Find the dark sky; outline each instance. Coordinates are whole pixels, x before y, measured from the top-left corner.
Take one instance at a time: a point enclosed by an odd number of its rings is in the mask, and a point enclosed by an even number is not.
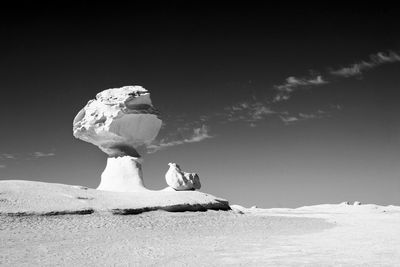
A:
[[[293,207],[312,204],[358,200],[363,202],[400,205],[400,129],[398,100],[400,96],[400,34],[400,9],[389,6],[291,6],[288,2],[278,6],[249,4],[222,6],[200,2],[197,6],[185,4],[96,4],[83,1],[74,5],[69,2],[36,5],[31,2],[2,7],[0,17],[0,112],[2,120],[0,135],[0,179],[21,179],[83,185],[97,187],[107,156],[93,145],[75,139],[72,135],[72,121],[77,112],[101,90],[128,85],[141,85],[151,91],[153,103],[161,111],[166,127],[160,133],[158,141],[182,143],[145,156],[144,170],[145,182],[151,189],[166,186],[164,176],[168,162],[178,162],[185,170],[199,172],[204,191],[229,199],[232,204],[257,205],[264,207]],[[289,97],[285,100],[273,101],[281,93]]]

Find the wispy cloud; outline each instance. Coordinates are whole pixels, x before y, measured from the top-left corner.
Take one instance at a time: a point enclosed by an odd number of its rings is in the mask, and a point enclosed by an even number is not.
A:
[[[329,76],[333,76],[345,78],[356,76],[361,78],[364,71],[370,70],[384,64],[400,62],[400,56],[397,52],[391,51],[387,52],[379,52],[375,54],[371,54],[367,60],[363,60],[355,63],[348,66],[344,67],[338,69],[328,68],[328,72],[324,73],[324,75],[310,75],[310,77],[306,77],[300,78],[292,76],[288,77],[284,83],[274,86],[274,88],[277,92],[273,98],[273,103],[289,100],[293,92],[301,88],[308,88],[325,84],[330,83]]]
[[[152,144],[148,146],[147,147],[148,153],[153,153],[160,150],[171,147],[179,145],[183,145],[183,144],[200,142],[206,139],[208,139],[214,137],[209,134],[209,127],[205,125],[202,125],[202,126],[198,128],[194,128],[191,134],[187,137],[173,140],[169,140],[163,139],[158,142]]]
[[[283,123],[287,125],[289,124],[296,123],[302,121],[314,119],[320,119],[327,116],[328,115],[324,112],[320,110],[314,113],[298,113],[295,115],[289,115],[289,113],[285,112],[283,113],[279,116]]]
[[[346,77],[361,76],[363,72],[374,68],[383,64],[391,63],[400,62],[400,56],[397,52],[389,51],[387,52],[379,52],[375,54],[370,55],[368,60],[364,60],[339,69],[333,70],[330,71],[330,74],[342,77]]]
[[[15,153],[1,153],[0,156],[0,160],[25,160],[36,159],[46,157],[51,157],[57,155],[53,152],[47,152],[35,151],[37,152],[33,152]]]
[[[0,170],[2,168],[6,168],[6,165],[4,164],[0,164]]]
[[[293,92],[298,89],[301,88],[308,88],[312,86],[317,86],[322,85],[328,83],[320,74],[316,76],[305,78],[299,78],[292,76],[288,77],[285,82],[285,83],[279,85],[275,85],[274,88],[278,91],[276,95],[274,96],[273,101],[274,102],[278,102],[288,100]]]
[[[299,118],[304,120],[320,118],[324,117],[325,112],[320,110],[315,113],[298,113]]]
[[[339,111],[343,108],[339,105],[332,105],[326,108],[329,111],[318,110],[315,112],[303,112],[291,113],[279,110],[284,106],[276,104],[279,102],[289,100],[294,92],[298,90],[322,86],[334,82],[338,81],[337,77],[343,78],[360,75],[365,71],[374,68],[383,64],[400,62],[400,55],[392,51],[387,52],[380,52],[369,56],[369,60],[364,60],[346,67],[335,70],[328,68],[323,72],[314,72],[310,71],[310,75],[302,77],[290,76],[282,83],[274,86],[274,93],[271,98],[261,100],[254,97],[250,100],[227,106],[223,110],[219,112],[204,114],[196,120],[189,120],[185,114],[179,115],[169,122],[163,124],[162,130],[171,129],[167,139],[165,138],[148,146],[149,154],[166,148],[189,143],[200,142],[206,139],[214,137],[209,133],[209,128],[206,126],[213,122],[226,123],[240,121],[247,123],[251,127],[256,127],[262,121],[270,117],[277,118],[287,125],[309,120],[329,117],[333,114],[334,110]],[[38,158],[43,154],[37,154]]]
[[[270,107],[269,102],[261,102],[254,99],[252,101],[248,101],[239,103],[235,105],[224,107],[225,112],[222,117],[229,122],[240,121],[244,121],[249,123],[249,125],[254,127],[256,122],[264,119],[268,116],[272,115],[277,113]]]
[[[2,153],[4,154],[0,154],[0,159],[15,159],[16,157],[16,155],[7,153]]]
[[[283,123],[284,122],[286,124],[294,123],[295,122],[299,121],[298,117],[285,115],[281,115],[279,116]]]
[[[44,152],[36,151],[37,152],[33,152],[32,155],[34,158],[38,158],[49,157],[55,156],[55,153],[53,152],[46,152],[48,153]]]
[[[249,101],[240,103],[236,105],[225,107],[225,116],[220,116],[221,119],[225,119],[225,123],[230,122],[242,121],[247,123],[251,127],[256,127],[260,121],[262,121],[269,117],[274,118],[278,118],[286,125],[292,124],[308,120],[325,118],[326,117],[330,117],[333,112],[343,109],[341,105],[329,105],[324,108],[324,110],[320,109],[312,112],[303,112],[291,113],[287,111],[279,111],[271,109],[274,103],[257,101],[255,97],[253,97],[253,101]]]
[[[328,111],[325,111],[320,109],[314,112],[311,112],[307,113],[303,112],[292,114],[286,111],[279,114],[279,117],[284,124],[287,125],[297,123],[303,121],[315,119],[320,119],[332,116],[333,113],[342,110],[342,106],[340,105],[329,105],[331,106],[327,107]]]

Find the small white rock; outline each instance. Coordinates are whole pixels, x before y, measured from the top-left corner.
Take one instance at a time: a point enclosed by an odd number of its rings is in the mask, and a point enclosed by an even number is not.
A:
[[[168,165],[170,166],[165,176],[167,184],[172,188],[178,191],[187,190],[191,190],[200,189],[201,187],[200,180],[198,174],[194,173],[187,173],[182,171],[179,166],[175,163],[169,163]]]

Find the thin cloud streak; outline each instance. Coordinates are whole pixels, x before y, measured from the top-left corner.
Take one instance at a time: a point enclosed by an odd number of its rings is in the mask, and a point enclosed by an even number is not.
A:
[[[283,123],[284,122],[286,124],[291,124],[289,123],[297,122],[299,119],[297,117],[293,116],[281,116],[283,115],[279,116]]]
[[[272,109],[268,104],[270,103],[263,103],[259,101],[254,100],[252,101],[242,102],[238,104],[230,106],[224,108],[225,112],[222,119],[227,119],[225,120],[229,122],[242,121],[249,122],[250,126],[254,127],[256,122],[263,120],[267,117],[271,115],[276,114],[276,111],[272,110]]]
[[[32,152],[32,156],[35,158],[37,158],[50,157],[55,156],[55,153],[51,152],[48,153],[44,152],[37,151],[33,153]]]
[[[384,64],[400,62],[400,56],[397,52],[389,51],[387,52],[379,52],[375,54],[370,55],[368,60],[364,60],[339,69],[328,68],[328,72],[325,76],[329,75],[338,77],[347,78],[357,76],[362,77],[363,72],[370,70]],[[331,82],[321,75],[313,76],[307,78],[299,78],[291,76],[286,79],[285,83],[278,85],[273,86],[277,90],[277,94],[273,98],[273,102],[275,103],[289,100],[293,92],[301,88],[308,88],[316,86],[325,85]]]
[[[340,105],[330,105],[327,111],[324,111],[320,109],[315,112],[309,113],[303,113],[301,112],[294,115],[286,111],[279,114],[279,117],[284,124],[288,125],[308,120],[317,119],[321,119],[329,117],[331,117],[333,112],[337,112],[343,109],[344,108]]]
[[[236,105],[225,107],[226,115],[221,117],[225,119],[224,123],[229,122],[233,122],[240,121],[247,122],[250,127],[257,127],[258,123],[264,120],[269,117],[275,118],[279,118],[285,125],[296,123],[303,121],[315,119],[319,119],[330,116],[332,110],[336,111],[341,110],[342,107],[339,105],[331,105],[327,107],[328,111],[324,111],[320,109],[314,112],[310,113],[301,112],[299,113],[291,114],[287,111],[276,111],[271,109],[269,102],[265,103],[258,101],[254,98],[254,102],[249,101],[240,103]]]
[[[292,76],[291,76],[287,78],[285,83],[280,85],[275,85],[274,88],[279,92],[273,97],[273,102],[276,102],[285,101],[289,99],[294,91],[302,87],[307,87],[318,86],[323,85],[329,83],[320,75],[317,76],[308,78],[299,78]]]
[[[6,153],[4,153],[0,155],[0,159],[16,159],[16,156],[12,154]]]
[[[175,146],[189,143],[193,143],[200,142],[206,139],[212,138],[214,137],[209,134],[209,129],[207,125],[203,125],[199,128],[194,128],[192,133],[189,137],[181,139],[169,141],[167,141],[164,139],[157,143],[147,146],[148,153],[153,153],[158,151],[164,149]]]
[[[35,151],[37,152],[23,153],[4,153],[0,154],[0,160],[24,160],[28,159],[28,160],[32,159],[36,159],[46,157],[52,157],[56,155],[54,152],[47,152]]]
[[[375,54],[370,55],[368,61],[363,61],[356,63],[349,65],[351,66],[341,68],[336,70],[330,70],[330,74],[346,78],[356,76],[361,76],[363,72],[374,68],[383,64],[391,63],[400,62],[400,56],[397,52],[389,51],[387,52],[379,52]]]

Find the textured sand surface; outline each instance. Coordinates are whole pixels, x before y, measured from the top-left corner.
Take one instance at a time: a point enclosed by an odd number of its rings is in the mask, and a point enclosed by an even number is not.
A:
[[[29,216],[0,216],[0,264],[4,266],[166,266],[326,266],[397,266],[400,261],[400,216],[399,207],[382,207],[373,205],[359,206],[323,205],[296,209],[242,209],[243,215],[235,208],[231,211],[188,212],[174,213],[162,211],[147,212],[136,215],[116,215],[96,213],[85,215]]]
[[[183,266],[217,266],[229,264],[251,263],[255,264],[263,262],[262,258],[252,256],[261,249],[272,249],[281,246],[280,241],[283,236],[289,236],[309,234],[331,228],[331,224],[325,222],[321,219],[307,218],[269,217],[237,214],[232,211],[217,211],[173,213],[162,211],[156,211],[133,215],[101,215],[95,214],[85,215],[31,216],[0,216],[0,263],[5,266],[41,266],[45,265],[82,266],[109,266],[114,265],[121,266],[145,266],[152,265]]]
[[[237,205],[228,206],[227,201],[199,192],[148,192],[141,194],[103,192],[77,186],[21,181],[0,181],[0,265],[5,266],[169,266],[343,266],[400,266],[400,207],[394,206],[331,204],[311,206],[294,209],[265,209],[253,208],[247,209]],[[226,211],[166,212],[161,209],[177,211],[217,209],[230,209]]]
[[[291,218],[322,218],[336,226],[326,230],[305,235],[285,236],[281,237],[274,247],[258,246],[250,256],[260,263],[267,263],[272,266],[390,266],[399,266],[400,262],[400,206],[382,206],[370,204],[357,206],[338,204],[326,204],[290,209],[242,209],[245,213],[265,217],[275,216]],[[237,263],[241,261],[233,261]]]

